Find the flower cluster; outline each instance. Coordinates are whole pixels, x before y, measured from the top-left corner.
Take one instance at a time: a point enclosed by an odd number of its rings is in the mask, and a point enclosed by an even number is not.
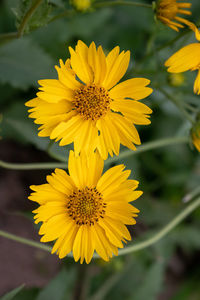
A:
[[[108,156],[119,155],[121,145],[133,150],[142,143],[135,125],[146,125],[150,124],[151,109],[140,101],[151,94],[152,90],[149,86],[150,80],[143,78],[133,78],[120,82],[128,69],[130,58],[130,51],[121,51],[118,46],[113,49],[106,55],[101,46],[97,47],[93,41],[89,46],[79,40],[75,48],[69,47],[70,57],[64,63],[61,59],[59,65],[55,67],[58,75],[58,79],[45,79],[37,81],[40,86],[36,97],[26,103],[29,108],[29,117],[34,119],[36,124],[40,124],[38,136],[46,137],[59,142],[60,147],[73,143],[74,151],[70,151],[68,162],[68,173],[60,169],[56,169],[54,173],[47,177],[47,183],[37,186],[31,186],[32,192],[29,199],[38,203],[39,207],[34,210],[36,223],[42,222],[39,233],[42,237],[41,242],[55,241],[52,252],[63,258],[72,251],[75,261],[90,263],[95,250],[106,262],[111,257],[118,254],[118,248],[123,248],[126,241],[132,240],[126,225],[134,225],[139,210],[129,203],[137,198],[143,193],[135,189],[139,186],[137,181],[129,179],[130,170],[124,171],[124,165],[119,165],[111,168],[102,175],[104,163]],[[191,3],[172,0],[158,0],[155,10],[157,19],[176,31],[186,25],[195,32],[196,38],[200,42],[200,32],[193,23],[179,16],[179,14],[190,15]],[[194,84],[194,92],[200,95],[200,43],[194,43],[184,47],[168,59],[165,63],[169,73],[180,73],[190,70],[197,70],[198,74]],[[200,144],[199,123],[190,130],[194,146],[200,151]],[[72,1],[75,8],[82,11],[86,10],[91,6],[91,1]],[[172,84],[178,87],[183,81],[183,76],[174,76]]]
[[[78,41],[75,49],[69,47],[70,57],[66,62],[60,61],[60,66],[56,66],[59,79],[51,79],[39,80],[40,87],[36,97],[26,103],[29,108],[30,118],[34,118],[36,124],[40,124],[39,131],[39,136],[46,137],[60,141],[60,146],[64,146],[74,142],[74,151],[70,152],[68,163],[69,176],[65,171],[58,169],[51,176],[47,176],[47,183],[39,186],[31,186],[32,192],[29,199],[38,203],[40,207],[34,210],[36,223],[42,222],[39,234],[43,235],[40,241],[45,242],[56,240],[52,251],[57,253],[61,259],[72,251],[76,261],[89,263],[95,250],[106,262],[113,254],[117,255],[118,249],[123,247],[126,240],[131,240],[130,234],[125,225],[135,225],[135,218],[139,211],[129,203],[139,197],[143,193],[135,190],[138,185],[137,181],[128,179],[131,171],[124,171],[124,165],[116,166],[110,169],[101,176],[104,163],[108,155],[119,154],[121,144],[133,150],[137,150],[135,146],[140,144],[140,138],[135,125],[145,125],[150,124],[149,117],[153,110],[139,101],[152,93],[152,89],[148,87],[150,80],[143,78],[134,78],[118,83],[124,75],[129,65],[130,51],[120,51],[118,46],[106,55],[100,45],[97,49],[93,41],[88,48],[82,41]]]

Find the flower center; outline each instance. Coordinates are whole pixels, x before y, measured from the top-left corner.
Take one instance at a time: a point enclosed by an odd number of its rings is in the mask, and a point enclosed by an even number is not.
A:
[[[101,117],[107,113],[105,112],[109,109],[109,105],[111,100],[108,93],[103,87],[99,87],[94,84],[90,85],[81,87],[81,88],[75,91],[73,104],[76,111],[87,120],[89,119],[93,120],[97,120]]]
[[[96,188],[89,188],[87,187],[81,190],[76,189],[72,194],[68,196],[69,201],[67,205],[68,213],[71,218],[75,221],[77,225],[94,225],[94,222],[98,222],[99,217],[103,218],[105,213],[106,203],[103,202],[102,194],[98,192]]]
[[[178,9],[177,4],[176,2],[169,3],[169,1],[167,1],[163,0],[165,1],[161,1],[159,5],[158,11],[158,15],[162,16],[163,17],[167,18],[171,20],[175,18],[176,14],[178,13]]]

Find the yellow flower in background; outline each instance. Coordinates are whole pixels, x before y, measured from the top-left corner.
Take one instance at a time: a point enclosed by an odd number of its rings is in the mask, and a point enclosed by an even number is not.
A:
[[[179,28],[185,27],[181,24],[188,25],[190,22],[183,18],[178,16],[178,14],[192,15],[190,14],[192,13],[184,8],[190,8],[192,4],[188,2],[180,2],[176,0],[159,0],[157,4],[156,5],[156,17],[163,23],[171,28],[176,31],[179,31]]]
[[[29,117],[34,118],[36,124],[41,124],[39,136],[45,137],[50,136],[51,139],[61,140],[60,147],[74,142],[74,148],[76,156],[80,151],[93,152],[96,148],[105,160],[108,155],[119,154],[120,143],[133,150],[137,149],[134,144],[139,145],[141,142],[137,131],[134,124],[145,125],[150,124],[149,115],[153,112],[149,107],[137,101],[144,98],[152,93],[152,89],[146,86],[151,82],[147,79],[143,78],[133,78],[117,84],[124,75],[128,67],[130,58],[130,51],[121,51],[117,45],[106,57],[100,45],[97,50],[93,41],[88,48],[82,41],[78,41],[75,50],[69,47],[71,57],[64,63],[60,59],[60,67],[56,66],[58,74],[58,79],[39,80],[40,90],[37,94],[37,98],[32,99],[25,104],[31,108]]]
[[[104,162],[97,152],[91,153],[87,158],[84,153],[77,157],[72,150],[69,156],[68,170],[69,168],[69,176],[64,170],[58,169],[47,178],[48,183],[37,186],[29,187],[34,191],[29,197],[30,200],[37,202],[40,206],[34,211],[35,215],[35,223],[42,222],[39,233],[42,237],[40,242],[47,242],[56,240],[51,253],[57,253],[61,259],[72,251],[75,261],[80,260],[81,264],[85,260],[89,264],[95,251],[107,262],[112,255],[118,255],[118,248],[124,248],[123,242],[131,239],[130,233],[124,224],[132,225],[136,223],[135,218],[139,210],[128,203],[140,197],[143,192],[134,190],[139,186],[137,181],[128,179],[130,172],[129,170],[124,171],[124,165],[119,165],[111,168],[102,175]]]
[[[183,85],[185,81],[185,78],[183,74],[181,73],[173,73],[169,74],[169,75],[168,79],[171,86],[178,87]]]
[[[191,133],[192,141],[195,147],[198,151],[199,153],[200,151],[200,128],[198,132],[194,131],[196,132],[192,131]]]
[[[200,151],[200,115],[198,115],[196,121],[196,122],[192,128],[191,130],[191,134],[192,142],[195,147],[198,151],[199,153]]]
[[[70,1],[73,6],[78,10],[81,11],[86,11],[89,7],[90,9],[91,4],[91,0],[72,0]]]
[[[198,70],[198,73],[196,79],[194,83],[194,93],[198,94],[199,96],[200,92],[200,43],[192,43],[182,48],[174,54],[165,62],[165,66],[168,67],[167,71],[173,73],[179,73],[191,70],[191,71]],[[190,23],[190,28],[194,31],[195,31],[196,38],[199,42],[200,40],[200,33],[199,31],[194,24]]]

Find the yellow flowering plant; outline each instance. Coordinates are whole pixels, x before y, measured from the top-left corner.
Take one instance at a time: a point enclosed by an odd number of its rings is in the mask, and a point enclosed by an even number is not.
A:
[[[19,0],[2,2],[4,16],[0,23],[0,30],[14,26],[14,17],[10,12],[10,3],[14,6],[16,29],[7,33],[0,34],[0,81],[2,110],[0,123],[1,153],[0,168],[20,170],[20,174],[16,171],[1,172],[1,215],[0,236],[12,240],[7,246],[6,239],[1,239],[1,250],[0,263],[2,267],[0,286],[0,294],[5,290],[22,282],[28,285],[24,290],[22,285],[5,295],[5,299],[60,300],[132,299],[136,300],[164,298],[198,298],[196,252],[199,246],[198,229],[199,222],[198,213],[191,215],[200,205],[199,170],[200,134],[199,114],[200,76],[200,32],[197,20],[200,4],[198,0],[185,0],[133,1],[75,0],[63,1]],[[194,84],[194,94],[191,89],[194,72],[183,74],[187,70],[198,71]],[[33,247],[16,248],[12,246],[13,241]],[[173,273],[177,262],[181,266],[180,277]],[[190,253],[190,263],[194,272],[188,269],[187,253]],[[59,275],[44,288],[53,275],[53,271]],[[188,287],[187,273],[194,282]],[[197,43],[190,43],[195,32]],[[177,277],[176,290],[171,284]],[[190,215],[190,222],[183,222]],[[59,64],[52,68],[59,59]]]

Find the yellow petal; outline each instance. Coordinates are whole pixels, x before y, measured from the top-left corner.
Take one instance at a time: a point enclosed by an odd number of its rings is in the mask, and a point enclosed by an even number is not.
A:
[[[104,220],[99,220],[99,224],[105,231],[105,233],[110,242],[114,245],[119,248],[123,248],[123,245],[121,241],[122,237],[115,229],[110,223],[106,221],[106,218],[102,219]]]
[[[130,142],[133,142],[138,145],[142,143],[140,141],[139,135],[135,127],[129,120],[122,116],[118,114],[114,113],[113,112],[110,116],[114,126],[116,127],[121,140],[121,143],[124,144],[125,139],[130,140]],[[127,146],[126,143],[125,145]]]
[[[184,47],[171,56],[165,63],[165,66],[168,67],[168,72],[177,73],[182,72],[193,69],[198,67],[200,63],[200,54],[199,56],[200,50],[200,44],[196,43],[194,43]]]
[[[99,47],[97,51],[95,45],[93,41],[90,45],[88,53],[88,60],[91,67],[93,71],[94,75],[94,83],[99,85],[100,84],[101,84],[105,76],[106,72],[106,60],[102,47]]]
[[[110,115],[111,114],[107,114],[105,117],[98,120],[96,125],[99,131],[98,142],[98,149],[102,157],[105,159],[107,158],[108,153],[108,151],[112,157],[113,155],[113,151],[115,155],[119,155],[120,141],[120,139],[118,133],[116,129],[113,125],[109,117]]]
[[[70,64],[70,60],[67,60],[65,65],[61,59],[60,61],[60,68],[57,66],[55,66],[56,69],[58,73],[58,76],[59,80],[64,86],[73,90],[79,89],[82,85],[81,83],[77,81],[75,75],[72,71]]]
[[[108,68],[107,75],[103,83],[103,87],[104,87],[109,90],[111,88],[122,78],[127,70],[129,64],[130,56],[130,51],[124,52],[125,51],[121,52],[119,56],[117,56],[117,57],[112,64],[112,68]],[[110,60],[110,55],[109,58]]]
[[[199,68],[197,76],[194,83],[194,93],[198,94],[199,96],[200,94],[200,70]]]
[[[79,79],[86,84],[88,84],[92,83],[93,79],[93,75],[92,70],[88,63],[88,48],[83,42],[79,41],[78,42],[76,47],[76,51],[74,51],[70,46],[69,49],[71,56],[71,60],[70,58],[72,68],[75,72]]]
[[[152,93],[153,90],[151,88],[147,87],[146,87],[150,82],[150,80],[143,78],[132,78],[134,79],[130,79],[118,84],[113,88],[109,91],[109,94],[112,99],[116,99],[131,98],[135,100],[139,100],[144,98],[148,96]]]
[[[109,259],[107,251],[107,244],[108,244],[106,240],[105,235],[101,227],[97,224],[93,225],[95,226],[91,226],[91,233],[92,239],[94,243],[94,247],[99,255],[101,257],[106,261],[110,260]]]
[[[113,101],[111,104],[111,109],[115,111],[120,112],[129,120],[133,123],[135,124],[139,124],[143,125],[151,123],[150,122],[148,113],[149,114],[153,113],[152,112],[152,111],[149,107],[144,104],[137,101],[129,100],[124,100],[120,101]]]
[[[76,236],[74,240],[73,247],[73,252],[74,260],[77,262],[79,259],[81,255],[83,244],[85,241],[83,239],[83,226],[80,226],[77,232]]]

